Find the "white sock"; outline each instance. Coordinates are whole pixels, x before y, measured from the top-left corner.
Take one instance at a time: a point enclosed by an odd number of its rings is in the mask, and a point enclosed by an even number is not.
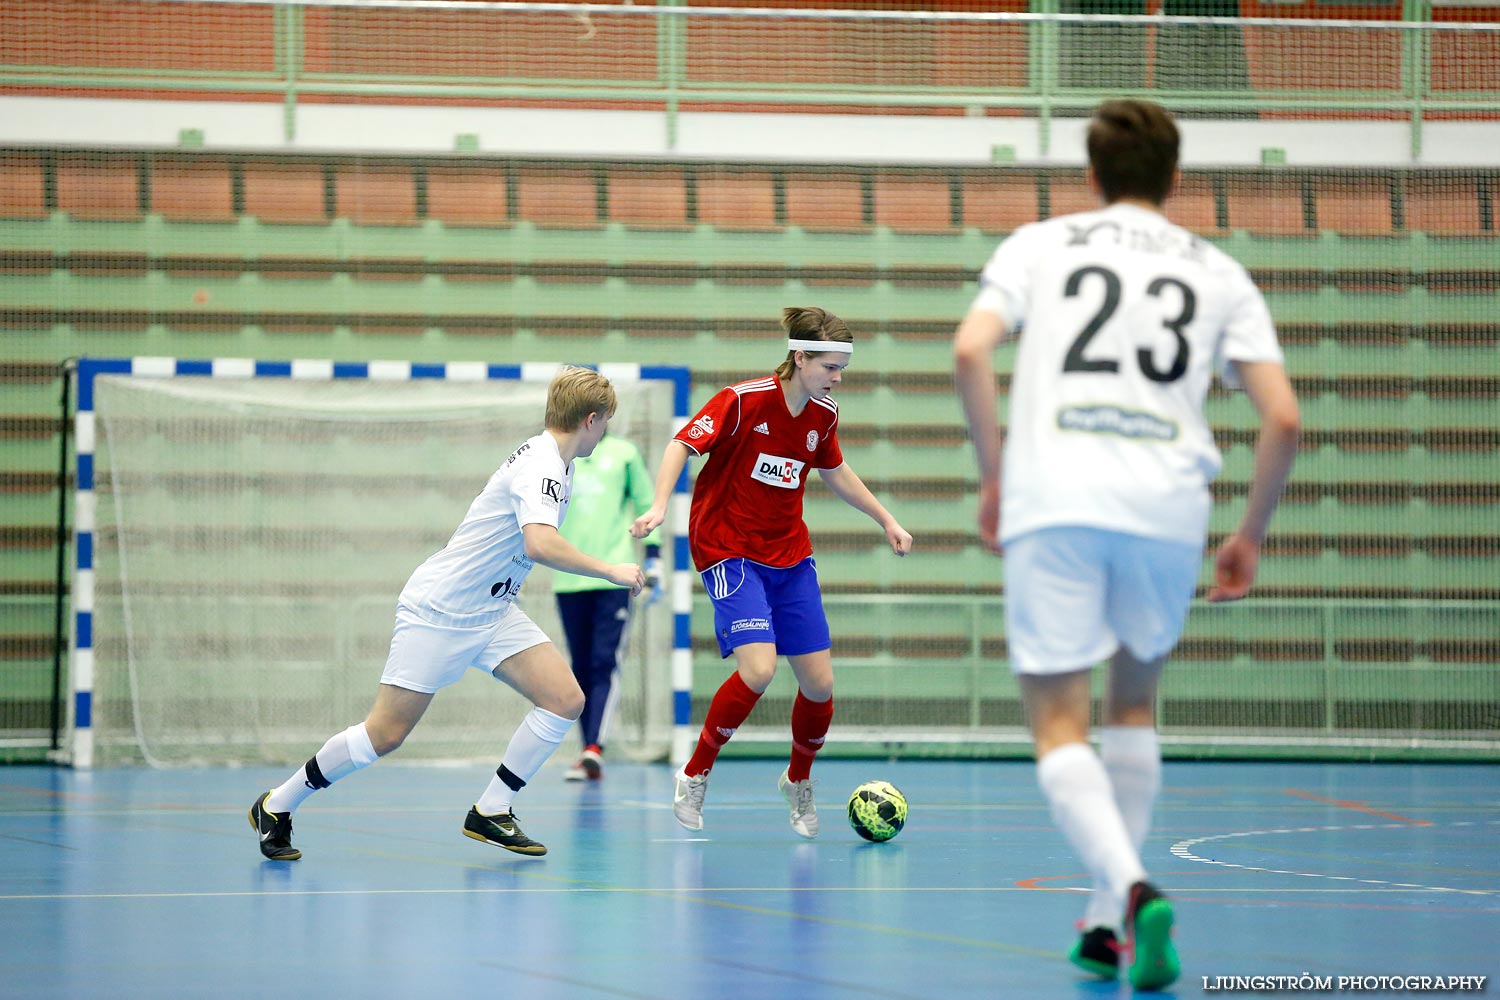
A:
[[[1054,749],[1037,762],[1038,783],[1049,803],[1054,820],[1077,855],[1108,893],[1124,899],[1133,883],[1147,876],[1113,795],[1109,777],[1100,759],[1086,743],[1070,743]]]
[[[564,739],[574,722],[538,707],[531,710],[517,728],[506,750],[501,766],[475,805],[480,814],[489,816],[509,811],[515,795],[539,770]]]
[[[291,812],[316,791],[374,762],[378,758],[364,725],[360,723],[332,736],[312,759],[273,791],[266,802],[265,808],[272,812]],[[318,772],[323,780],[322,785],[315,782],[312,770]]]
[[[1101,729],[1100,756],[1111,783],[1115,801],[1137,852],[1141,850],[1148,834],[1161,781],[1161,760],[1158,735],[1153,726],[1108,726]],[[1110,894],[1096,878],[1084,919],[1084,928],[1109,927],[1118,931],[1126,901]]]

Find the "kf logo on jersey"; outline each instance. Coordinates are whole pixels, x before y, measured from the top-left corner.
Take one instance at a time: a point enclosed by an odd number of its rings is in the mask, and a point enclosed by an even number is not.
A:
[[[794,489],[799,487],[805,463],[792,459],[776,456],[771,456],[761,453],[756,460],[756,466],[751,478],[779,488]]]
[[[769,435],[770,431],[769,430],[768,422],[763,421],[754,427],[753,430],[756,433]]]
[[[545,477],[542,482],[542,490],[543,494],[555,502],[560,504],[568,498],[563,495],[563,485],[559,481]]]

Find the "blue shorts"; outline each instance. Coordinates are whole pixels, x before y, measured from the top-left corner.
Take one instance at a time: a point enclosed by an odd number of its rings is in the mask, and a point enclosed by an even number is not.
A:
[[[768,567],[743,558],[726,559],[700,574],[714,609],[714,627],[722,657],[729,657],[736,647],[751,643],[774,642],[778,655],[795,656],[831,648],[830,632],[823,608],[814,559],[810,557],[789,568]]]

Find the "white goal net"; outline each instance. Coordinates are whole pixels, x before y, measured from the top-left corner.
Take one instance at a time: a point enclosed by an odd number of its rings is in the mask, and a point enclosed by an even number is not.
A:
[[[412,569],[444,545],[478,491],[515,446],[542,428],[547,380],[234,377],[101,375],[93,380],[94,510],[91,721],[94,764],[291,764],[307,758],[330,734],[363,718],[371,705],[389,644],[397,595]],[[665,757],[671,737],[673,615],[668,601],[636,604],[621,671],[610,752],[638,758]],[[400,753],[401,759],[499,759],[510,733],[530,706],[519,694],[477,670],[438,696]],[[674,427],[673,382],[614,379],[621,402],[610,432],[637,442],[653,469]],[[566,655],[548,569],[536,566],[519,603]]]

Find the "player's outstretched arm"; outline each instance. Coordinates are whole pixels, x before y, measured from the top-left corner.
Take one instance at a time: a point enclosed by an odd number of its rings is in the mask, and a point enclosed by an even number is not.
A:
[[[961,400],[970,438],[975,448],[979,477],[978,533],[983,544],[992,551],[999,552],[1001,445],[993,354],[1005,336],[1007,325],[1003,318],[985,309],[971,309],[956,331],[953,345],[955,385]]]
[[[821,478],[840,499],[870,517],[882,528],[893,551],[898,556],[903,556],[911,551],[912,537],[883,506],[846,462],[834,469],[819,470]]]
[[[1239,378],[1260,416],[1260,430],[1257,441],[1253,476],[1245,511],[1239,526],[1220,546],[1215,561],[1215,582],[1208,592],[1208,600],[1215,603],[1236,600],[1246,596],[1255,579],[1260,548],[1294,462],[1300,436],[1300,415],[1294,391],[1283,367],[1273,362],[1238,362]]]
[[[664,521],[669,501],[688,459],[690,449],[679,441],[673,440],[667,444],[658,473],[652,506],[632,523],[630,534],[637,539],[643,538]]]
[[[644,579],[641,568],[634,564],[611,564],[585,554],[570,543],[551,525],[540,523],[529,523],[522,527],[527,557],[534,561],[560,571],[603,579],[619,587],[629,589],[632,596],[638,595],[643,587]]]

